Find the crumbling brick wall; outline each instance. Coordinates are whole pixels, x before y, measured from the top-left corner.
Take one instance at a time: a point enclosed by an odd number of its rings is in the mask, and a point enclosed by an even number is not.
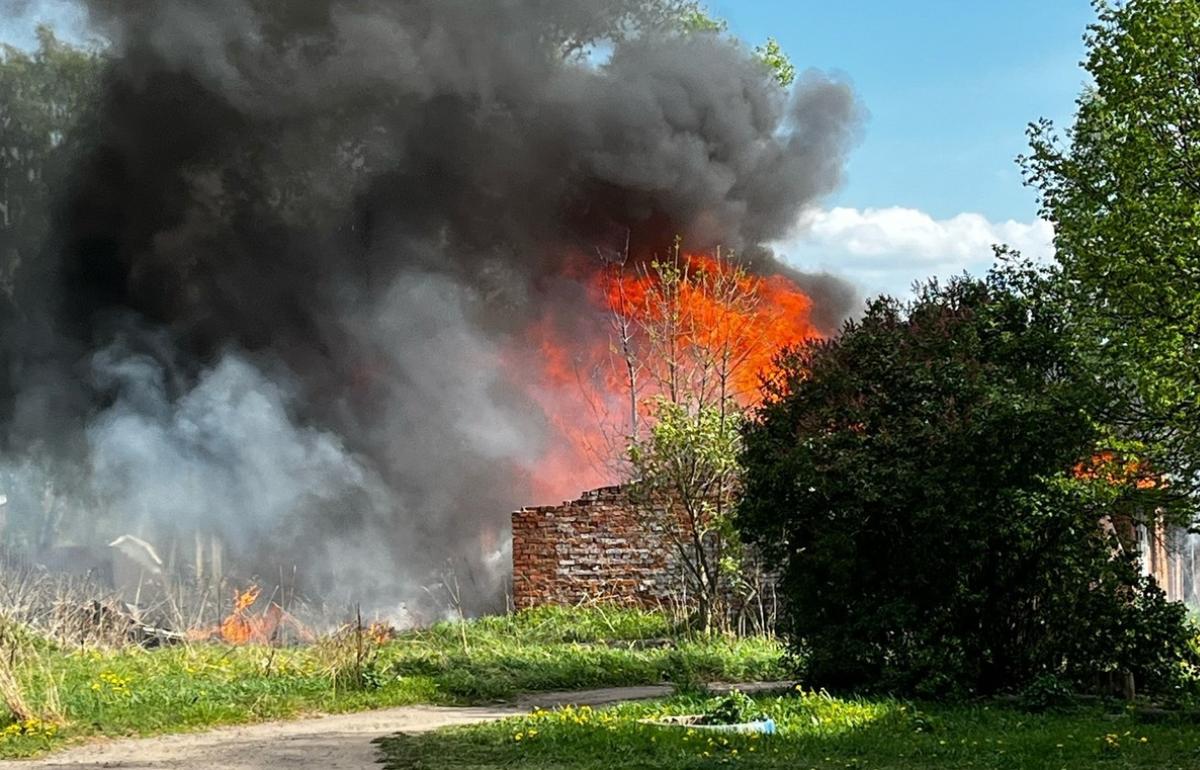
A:
[[[607,487],[585,493],[581,498],[560,505],[525,508],[512,514],[513,600],[518,609],[547,604],[569,605],[597,599],[614,599],[650,606],[675,599],[683,583],[681,569],[671,543],[664,532],[661,517],[640,515],[622,487]]]

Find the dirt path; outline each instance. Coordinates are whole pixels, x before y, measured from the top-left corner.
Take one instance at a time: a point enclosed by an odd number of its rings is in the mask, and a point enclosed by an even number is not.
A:
[[[91,743],[37,760],[0,763],[2,770],[30,768],[73,770],[120,768],[124,770],[260,770],[283,768],[298,770],[377,770],[378,753],[371,740],[399,732],[424,732],[447,726],[485,722],[522,714],[533,708],[570,704],[598,706],[623,701],[667,697],[673,690],[668,686],[643,686],[533,695],[522,698],[516,705],[491,707],[439,707],[415,706],[216,729],[205,732]],[[749,692],[786,687],[786,683],[761,683],[736,686]],[[713,685],[714,690],[729,689],[730,685]]]

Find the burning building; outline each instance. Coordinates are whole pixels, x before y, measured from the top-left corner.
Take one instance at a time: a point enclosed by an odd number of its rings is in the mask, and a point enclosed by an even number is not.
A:
[[[764,249],[837,183],[861,113],[848,86],[813,72],[785,91],[746,47],[718,33],[681,31],[672,0],[437,1],[81,0],[93,31],[108,42],[81,89],[71,121],[28,157],[45,157],[46,195],[9,208],[0,238],[0,488],[8,497],[7,538],[36,549],[63,543],[104,544],[126,533],[152,544],[168,565],[198,542],[209,543],[195,564],[267,578],[299,568],[305,590],[387,607],[452,568],[471,608],[493,606],[501,597],[508,510],[608,480],[603,464],[579,459],[594,413],[587,386],[595,352],[607,350],[606,309],[591,300],[596,277],[619,257],[635,264],[665,251],[676,234],[700,254],[724,243],[759,276],[780,278],[804,297],[812,328],[830,330],[847,310],[852,292],[832,278],[794,273]]]

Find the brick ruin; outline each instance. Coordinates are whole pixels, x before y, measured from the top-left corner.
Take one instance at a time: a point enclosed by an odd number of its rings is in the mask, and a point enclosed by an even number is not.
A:
[[[683,568],[664,529],[663,516],[645,516],[631,503],[627,489],[615,485],[586,492],[580,498],[554,506],[526,507],[512,514],[513,605],[518,609],[549,604],[572,605],[600,599],[615,600],[648,606],[676,604],[686,595]],[[1160,523],[1153,527],[1130,527],[1128,538],[1140,552],[1142,570],[1153,576],[1171,600],[1181,601],[1192,607],[1200,607],[1200,536]]]
[[[513,602],[518,609],[547,604],[571,605],[598,599],[614,599],[647,605],[669,603],[682,587],[682,572],[661,522],[646,520],[658,518],[638,516],[623,487],[607,487],[584,493],[580,498],[560,505],[523,508],[512,515]]]
[[[692,604],[686,568],[666,527],[672,513],[664,507],[647,511],[644,502],[633,503],[629,489],[615,486],[596,489],[562,505],[524,508],[512,514],[513,605],[518,609],[547,605],[575,605],[599,600],[614,601],[642,606],[678,609]],[[721,623],[741,632],[762,631],[773,627],[778,614],[777,578],[759,556],[749,549],[744,555],[737,584],[724,584],[721,593]]]

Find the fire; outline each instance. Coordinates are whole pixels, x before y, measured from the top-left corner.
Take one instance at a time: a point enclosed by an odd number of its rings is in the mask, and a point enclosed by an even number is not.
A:
[[[739,270],[727,260],[705,255],[689,255],[684,258],[681,267],[692,279],[680,283],[675,344],[679,347],[691,346],[730,357],[732,381],[731,395],[746,407],[758,402],[761,378],[773,374],[775,354],[782,348],[822,337],[811,322],[812,300],[783,275],[760,276]],[[613,272],[603,281],[604,305],[610,312],[627,316],[637,325],[661,320],[662,306],[655,296],[656,276],[651,272]],[[723,298],[707,288],[715,283]],[[710,281],[694,279],[701,274],[712,276]]]
[[[659,273],[650,267],[600,266],[580,259],[561,277],[572,301],[548,303],[550,308],[517,342],[520,349],[506,361],[543,414],[551,432],[550,442],[533,467],[534,493],[547,500],[619,481],[621,464],[635,410],[644,417],[644,404],[660,389],[663,378],[651,368],[664,364],[647,335],[647,328],[661,328],[664,311]],[[746,407],[758,402],[761,379],[774,373],[774,356],[781,348],[822,337],[811,319],[812,299],[784,275],[756,275],[739,269],[728,258],[701,254],[681,255],[675,263],[688,279],[680,282],[669,328],[674,329],[672,343],[677,347],[711,351],[728,362],[727,395]],[[631,401],[630,354],[635,360],[636,393]],[[698,375],[686,387],[696,387],[702,378]],[[700,387],[714,387],[706,379]]]
[[[232,610],[223,618],[217,627],[193,630],[188,636],[194,640],[217,640],[234,645],[269,645],[281,643],[287,633],[299,641],[313,641],[314,635],[293,616],[274,601],[269,601],[260,613],[253,610],[261,595],[261,587],[252,585],[243,590],[234,589]]]
[[[232,611],[220,624],[220,638],[229,643],[239,645],[250,643],[256,636],[270,638],[270,633],[262,634],[270,619],[265,615],[257,618],[248,614],[250,610],[260,597],[261,589],[257,586],[252,586],[244,591],[235,591]],[[277,605],[271,603],[268,612]]]
[[[1074,469],[1075,478],[1086,480],[1101,479],[1115,486],[1122,486],[1132,483],[1134,488],[1140,490],[1155,489],[1166,485],[1165,477],[1153,474],[1141,460],[1123,458],[1113,451],[1104,450],[1095,453],[1088,461],[1077,464]]]
[[[395,639],[399,636],[399,632],[395,627],[388,623],[383,621],[373,621],[366,629],[366,637],[376,645],[382,645]]]

